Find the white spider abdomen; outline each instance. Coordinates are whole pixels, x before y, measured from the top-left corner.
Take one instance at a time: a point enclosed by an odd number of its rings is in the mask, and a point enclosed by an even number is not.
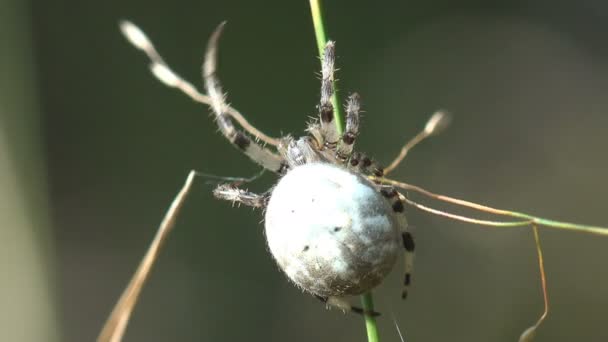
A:
[[[361,294],[378,285],[393,267],[401,247],[400,227],[389,204],[370,182],[359,175],[340,167],[325,163],[313,163],[295,167],[282,177],[272,192],[265,216],[265,228],[269,249],[280,267],[292,281],[304,290],[323,297]]]

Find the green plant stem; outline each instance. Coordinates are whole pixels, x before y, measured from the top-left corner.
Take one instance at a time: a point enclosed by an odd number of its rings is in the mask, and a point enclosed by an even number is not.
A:
[[[368,342],[380,342],[379,334],[375,317],[370,314],[364,314],[364,316],[367,332]],[[361,296],[361,300],[364,311],[369,313],[374,311],[373,298],[371,292],[367,292]]]
[[[323,22],[321,6],[321,0],[309,0],[317,44],[319,52],[319,56],[322,58],[325,46],[327,42],[325,31],[325,27]],[[368,342],[379,342],[380,340],[376,321],[374,316],[368,313],[374,312],[372,292],[368,292],[361,296],[362,307],[366,313],[364,316],[367,332]],[[343,132],[343,118],[341,112],[340,102],[338,101],[337,90],[335,90],[332,96],[332,104],[334,108],[334,119],[337,129],[340,134]],[[336,89],[335,84],[334,85],[334,89]]]
[[[370,177],[370,179],[379,181],[385,184],[389,184],[405,190],[419,193],[427,197],[484,212],[496,215],[517,218],[522,220],[504,222],[474,219],[469,217],[453,214],[425,206],[404,197],[403,199],[406,203],[418,208],[436,215],[442,216],[456,220],[481,225],[497,227],[521,227],[535,224],[546,227],[551,228],[567,230],[583,233],[588,233],[598,235],[608,236],[608,227],[603,227],[586,225],[568,222],[559,221],[538,217],[524,213],[495,208],[456,198],[431,192],[418,186],[385,178]]]
[[[311,15],[312,15],[314,29],[320,58],[322,58],[327,41],[323,19],[323,15],[321,7],[321,0],[310,0]],[[338,133],[342,135],[343,129],[343,118],[341,112],[340,102],[338,101],[337,90],[335,83],[333,85],[334,91],[331,100],[334,110],[334,120]]]

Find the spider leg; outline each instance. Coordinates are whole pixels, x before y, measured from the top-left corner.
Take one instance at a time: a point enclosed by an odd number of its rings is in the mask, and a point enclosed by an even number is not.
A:
[[[350,158],[348,167],[352,170],[363,172],[365,174],[371,174],[377,177],[383,177],[384,173],[383,168],[379,166],[376,162],[364,154],[359,152],[353,152]]]
[[[353,146],[357,137],[359,130],[359,115],[360,107],[359,96],[356,92],[348,97],[346,113],[347,111],[346,120],[345,131],[338,142],[336,153],[337,159],[345,161],[350,156],[353,150]]]
[[[333,41],[327,41],[322,58],[322,67],[321,90],[320,102],[318,107],[320,118],[320,124],[321,136],[323,139],[323,145],[332,148],[334,148],[339,136],[334,120],[334,108],[331,99],[334,92],[334,79],[335,45]]]
[[[251,207],[258,208],[265,208],[268,200],[268,196],[264,194],[258,194],[254,193],[238,188],[231,184],[222,184],[217,187],[213,192],[214,196],[219,199],[226,200],[236,203],[243,204]]]
[[[409,232],[406,217],[404,213],[404,205],[401,197],[403,196],[392,187],[382,187],[380,191],[382,195],[390,201],[393,210],[398,221],[398,223],[402,230],[402,240],[404,248],[404,269],[405,267],[402,295],[402,299],[407,298],[409,287],[411,283],[411,278],[413,270],[414,256],[415,244],[411,232]]]
[[[211,36],[208,43],[203,66],[203,76],[207,93],[211,101],[211,108],[215,115],[216,121],[220,131],[229,141],[251,159],[265,168],[278,173],[282,172],[285,166],[284,162],[281,157],[270,150],[260,145],[245,134],[244,132],[237,130],[232,121],[228,112],[229,107],[225,101],[225,96],[222,90],[220,82],[216,75],[218,41],[224,26],[226,22],[222,22],[216,29]]]
[[[368,313],[363,309],[359,307],[353,306],[347,301],[344,298],[332,296],[326,297],[315,295],[314,296],[318,299],[327,305],[335,307],[342,310],[346,312],[351,312],[362,315],[367,314],[374,316],[380,316],[380,312],[373,311]]]
[[[161,82],[170,87],[176,88],[196,102],[211,106],[211,99],[206,95],[202,94],[189,82],[174,72],[163,59],[149,39],[140,28],[128,21],[120,21],[120,28],[123,34],[134,47],[141,50],[146,54],[150,61],[150,68],[154,76]],[[276,146],[279,144],[278,139],[270,137],[258,130],[245,119],[240,112],[233,108],[228,106],[227,113],[241,125],[243,129],[255,137],[271,145]]]

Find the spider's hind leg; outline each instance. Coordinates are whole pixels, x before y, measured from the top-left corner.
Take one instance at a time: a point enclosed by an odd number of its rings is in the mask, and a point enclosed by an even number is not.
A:
[[[342,310],[346,312],[351,312],[362,315],[365,314],[369,314],[373,316],[378,316],[381,314],[375,311],[367,312],[363,308],[353,306],[344,299],[340,297],[336,297],[330,296],[331,297],[326,297],[315,295],[315,297],[327,305],[335,307]]]
[[[414,261],[415,242],[410,231],[409,233],[406,217],[404,213],[404,205],[401,196],[403,196],[392,187],[383,187],[380,191],[383,196],[390,202],[396,218],[402,231],[402,241],[404,248],[404,276],[402,294],[402,299],[406,299],[410,287]]]
[[[245,154],[251,159],[265,168],[274,172],[279,173],[285,168],[284,163],[282,159],[279,155],[260,145],[249,137],[244,132],[237,130],[228,112],[229,108],[225,101],[225,96],[222,90],[220,82],[217,76],[216,77],[218,41],[224,26],[223,22],[213,33],[209,40],[205,56],[205,60],[203,66],[203,75],[206,90],[211,101],[211,107],[215,115],[216,121],[220,131],[231,143]]]

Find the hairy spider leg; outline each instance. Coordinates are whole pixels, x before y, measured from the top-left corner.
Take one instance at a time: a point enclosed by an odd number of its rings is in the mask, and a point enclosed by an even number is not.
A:
[[[359,132],[359,119],[360,105],[359,94],[354,93],[349,96],[347,101],[346,112],[347,113],[346,118],[345,130],[338,143],[336,151],[336,156],[339,160],[346,161],[351,154],[357,137]]]
[[[320,121],[321,136],[323,139],[323,146],[334,149],[339,138],[339,134],[334,121],[334,109],[331,98],[334,92],[334,81],[335,47],[335,43],[332,41],[327,41],[322,58],[321,79],[321,87],[320,102],[318,106]]]
[[[216,74],[217,61],[218,41],[226,22],[222,22],[214,31],[209,40],[206,51],[203,66],[203,77],[207,93],[211,100],[211,108],[214,114],[219,129],[228,140],[252,160],[268,170],[278,173],[284,172],[285,164],[282,158],[277,154],[255,142],[243,132],[236,129],[227,111],[229,107],[225,101],[225,95],[222,90],[220,82]]]
[[[412,276],[414,261],[415,242],[412,235],[409,231],[404,209],[404,204],[401,198],[402,195],[393,187],[388,187],[384,186],[380,188],[381,194],[389,201],[402,231],[402,237],[404,249],[404,276],[402,293],[401,295],[402,299],[406,299],[408,294]]]
[[[150,68],[154,76],[164,84],[170,87],[176,88],[196,102],[207,105],[211,105],[211,100],[208,96],[201,93],[189,82],[174,72],[165,62],[152,43],[141,29],[134,24],[128,21],[121,21],[120,26],[121,32],[134,47],[144,52],[150,60]],[[227,113],[246,131],[252,135],[257,139],[261,140],[270,145],[277,146],[279,143],[278,139],[270,137],[257,129],[246,120],[241,113],[229,106],[226,109]]]
[[[268,200],[268,196],[265,194],[258,194],[247,191],[234,186],[230,184],[222,184],[217,187],[213,192],[214,196],[219,199],[241,204],[256,208],[265,208],[267,204]]]
[[[383,177],[384,173],[383,168],[365,154],[357,151],[353,152],[348,162],[348,168],[354,171],[358,171],[362,173],[372,175],[376,177]]]

